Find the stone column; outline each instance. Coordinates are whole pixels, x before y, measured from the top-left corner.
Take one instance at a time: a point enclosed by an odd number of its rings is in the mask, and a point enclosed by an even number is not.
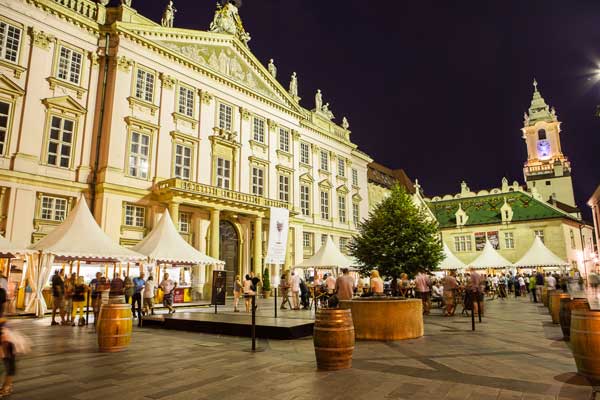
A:
[[[180,203],[176,201],[172,201],[169,203],[168,210],[169,208],[169,213],[173,222],[176,227],[176,228],[179,232],[179,225],[178,227],[179,217],[179,207]]]
[[[263,252],[262,245],[262,217],[258,216],[254,221],[254,252],[253,256],[254,260],[253,269],[256,274],[262,274],[262,256]]]
[[[220,231],[219,227],[220,221],[220,209],[211,209],[210,230],[211,235],[210,240],[210,256],[218,259],[220,255]]]

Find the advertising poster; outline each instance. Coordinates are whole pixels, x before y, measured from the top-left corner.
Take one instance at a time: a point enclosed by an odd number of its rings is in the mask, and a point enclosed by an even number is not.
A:
[[[497,250],[499,249],[499,235],[498,231],[491,231],[487,232],[475,232],[475,241],[476,251],[481,251],[485,248],[486,238],[487,238],[494,249]]]
[[[485,232],[476,232],[475,235],[475,245],[476,251],[481,251],[484,249],[486,240],[486,236]]]
[[[226,293],[226,271],[213,271],[212,291],[211,304],[214,305],[225,305]]]
[[[270,210],[270,222],[268,242],[267,255],[265,259],[265,264],[284,264],[286,256],[288,234],[289,228],[289,211],[284,208],[276,208],[272,207]]]
[[[491,232],[487,232],[487,237],[492,246],[495,250],[498,250],[499,248],[499,235],[498,231],[489,231]]]

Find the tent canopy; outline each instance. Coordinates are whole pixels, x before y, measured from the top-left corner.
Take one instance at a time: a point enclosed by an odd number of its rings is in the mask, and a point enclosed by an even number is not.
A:
[[[441,270],[452,270],[463,269],[467,266],[453,254],[445,242],[443,248],[444,246],[443,252],[444,250],[445,259],[437,266]]]
[[[17,254],[28,254],[33,252],[25,248],[22,248],[14,244],[10,241],[1,235],[0,236],[0,256],[5,257],[13,257]]]
[[[29,246],[30,250],[40,251],[45,254],[51,254],[56,257],[78,259],[99,260],[136,261],[145,260],[144,256],[117,244],[99,227],[89,210],[85,200],[82,196],[66,219],[48,235],[33,245]]]
[[[224,262],[208,256],[197,250],[185,241],[177,231],[171,218],[168,210],[166,210],[156,226],[143,240],[133,247],[133,250],[147,256],[150,260],[161,263],[178,264],[222,265]]]
[[[295,266],[297,268],[324,268],[329,267],[346,268],[352,266],[352,261],[342,254],[329,235],[328,236],[326,241],[312,257]]]
[[[549,267],[568,266],[569,264],[549,250],[542,241],[539,236],[536,236],[532,245],[522,258],[515,263],[515,267]]]
[[[506,268],[513,267],[513,264],[499,254],[494,248],[488,240],[486,240],[486,243],[482,252],[476,259],[469,264],[469,266],[476,269],[499,268]]]

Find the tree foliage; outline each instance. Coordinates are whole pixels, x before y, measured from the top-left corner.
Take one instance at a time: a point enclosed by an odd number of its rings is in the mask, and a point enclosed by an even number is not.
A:
[[[270,281],[270,272],[268,267],[265,267],[263,275],[262,283],[262,287],[263,291],[269,291],[271,290]]]
[[[444,259],[443,246],[439,237],[437,221],[431,219],[425,209],[416,205],[403,187],[396,185],[391,191],[390,195],[381,202],[369,213],[369,217],[358,226],[359,235],[355,236],[349,246],[351,254],[363,264],[360,268],[361,273],[367,275],[374,269],[378,270],[380,275],[390,278],[399,278],[402,273],[413,275],[421,269],[430,271],[436,269],[438,264]]]

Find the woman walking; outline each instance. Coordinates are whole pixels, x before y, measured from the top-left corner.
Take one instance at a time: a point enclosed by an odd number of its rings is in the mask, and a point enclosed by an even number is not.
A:
[[[449,275],[445,276],[442,280],[443,290],[443,297],[445,308],[444,316],[453,316],[455,312],[456,308],[456,291],[458,287],[458,283],[455,277],[455,272],[451,271]]]
[[[154,315],[153,304],[153,300],[155,295],[154,290],[155,292],[155,281],[151,275],[146,282],[143,291],[143,314],[146,315],[150,314]]]
[[[234,308],[234,312],[239,312],[238,305],[242,290],[242,284],[240,280],[240,276],[236,274],[234,282],[234,288],[233,292],[234,296],[234,303],[233,301]]]
[[[85,301],[85,293],[89,291],[87,286],[85,285],[83,276],[79,276],[76,281],[74,288],[73,295],[73,302],[71,318],[72,323],[70,324],[75,327],[75,318],[77,312],[79,315],[78,326],[85,326],[85,321],[83,316]]]
[[[245,282],[244,280],[243,286],[245,305],[245,311],[250,313],[251,296],[256,294],[255,293],[252,289],[252,281],[250,275],[247,274],[245,277]]]

